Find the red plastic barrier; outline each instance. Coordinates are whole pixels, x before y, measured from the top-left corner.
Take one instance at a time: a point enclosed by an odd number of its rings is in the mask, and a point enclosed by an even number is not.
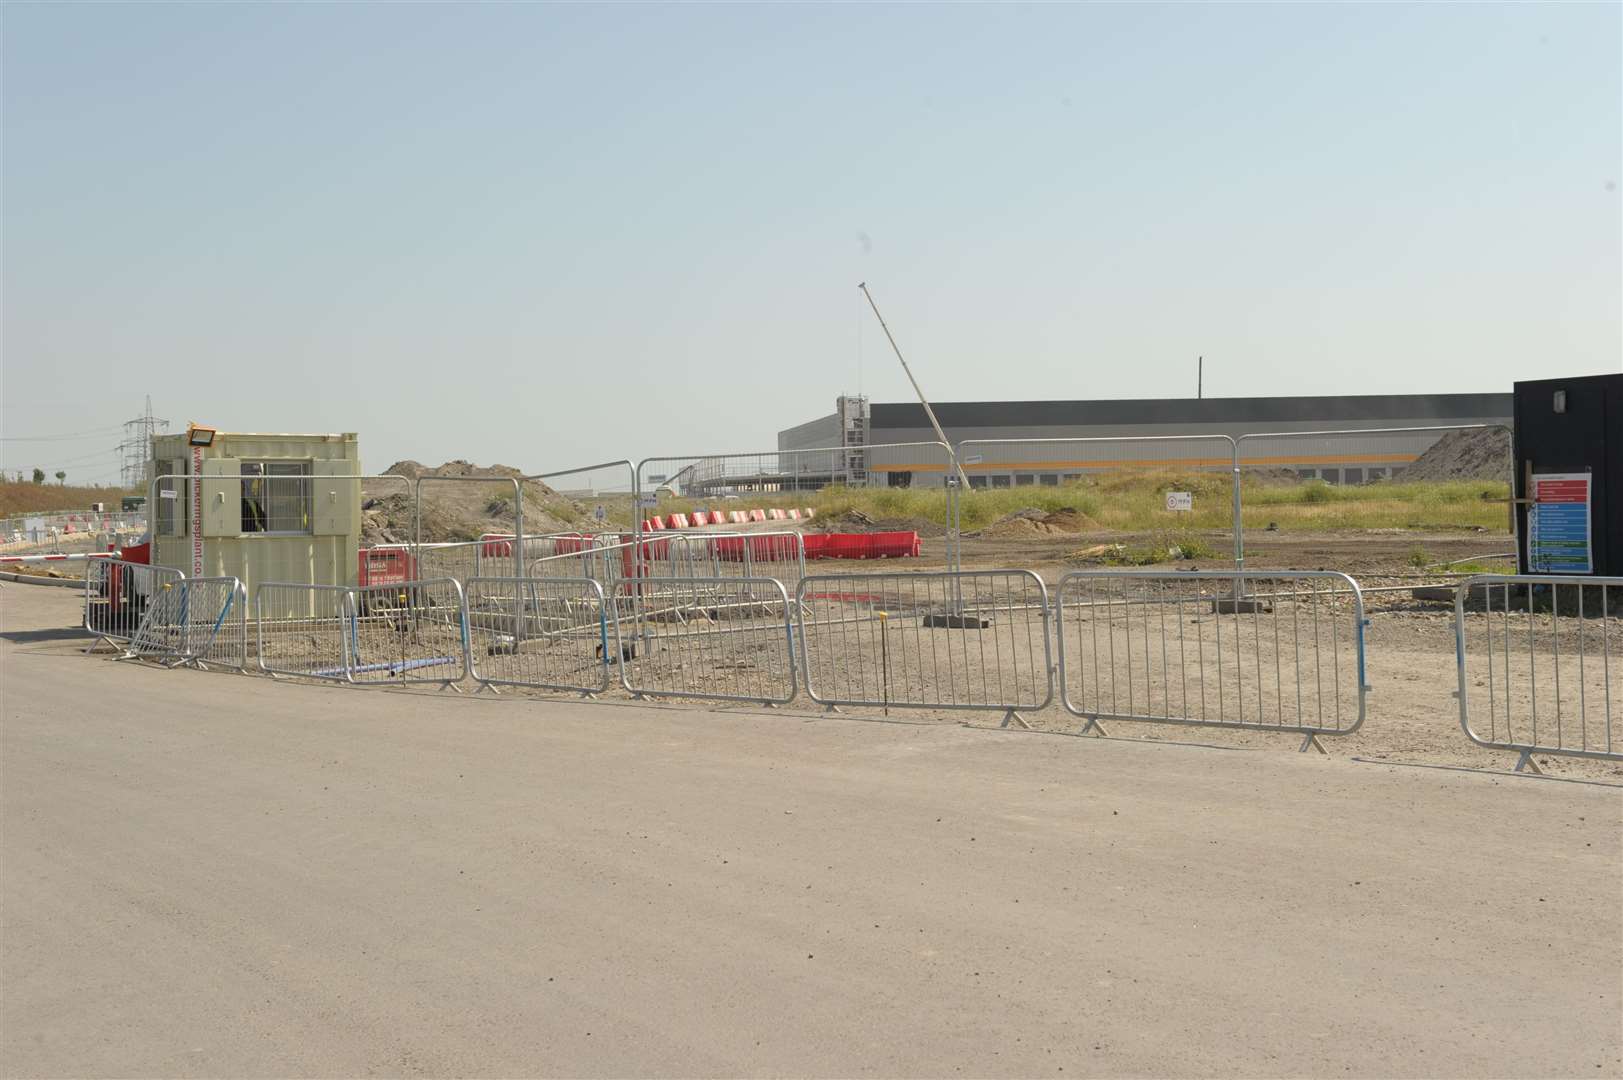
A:
[[[868,533],[870,544],[870,558],[919,557],[921,545],[918,534],[912,531]]]
[[[706,550],[716,558],[722,561],[737,562],[744,562],[748,538],[741,536],[735,537],[719,537],[706,541]]]
[[[668,529],[684,529],[690,527],[689,519],[686,514],[680,513],[669,515],[666,520]]]
[[[753,509],[748,512],[750,522],[765,522],[767,519],[765,511],[760,509]]]
[[[910,531],[894,531],[863,534],[807,534],[803,537],[806,559],[865,559],[918,557],[922,548],[918,533]],[[770,541],[772,537],[762,537],[761,540]]]
[[[690,516],[692,525],[697,527],[700,526],[707,526],[711,523],[709,511],[699,510],[693,510]]]

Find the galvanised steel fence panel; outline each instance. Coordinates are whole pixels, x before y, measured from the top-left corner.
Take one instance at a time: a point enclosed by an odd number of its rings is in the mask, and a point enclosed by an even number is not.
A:
[[[439,683],[447,686],[463,679],[469,672],[469,627],[464,591],[456,579],[442,578],[350,589],[346,600],[349,615],[348,674],[350,681],[358,683]]]
[[[1309,431],[1280,431],[1243,434],[1235,440],[1236,511],[1236,567],[1245,568],[1245,518],[1251,517],[1250,528],[1262,529],[1277,513],[1255,496],[1249,513],[1243,507],[1246,478],[1284,472],[1306,480],[1324,480],[1335,485],[1357,485],[1386,480],[1401,482],[1409,465],[1449,433],[1486,430],[1494,425],[1472,424]],[[1506,508],[1506,533],[1512,531],[1512,520]],[[1504,445],[1508,460],[1510,438],[1507,431]],[[1507,473],[1502,479],[1508,486],[1512,477]]]
[[[590,578],[475,578],[466,583],[470,639],[470,671],[475,680],[486,687],[521,686],[596,695],[608,690],[616,662],[616,642],[610,630],[611,621],[602,584]]]
[[[957,459],[969,479],[971,501],[977,491],[1017,487],[1081,490],[1094,496],[1091,515],[1099,527],[1110,529],[1138,528],[1143,520],[1157,521],[1162,530],[1208,532],[1219,545],[1238,554],[1239,490],[1234,474],[1235,439],[1223,434],[1190,435],[964,440],[956,446]],[[1174,509],[1166,496],[1173,491],[1188,495],[1189,509]],[[1181,508],[1183,499],[1170,501]]]
[[[1286,571],[1257,574],[1217,571],[1100,570],[1069,573],[1060,580],[1056,600],[1062,704],[1069,712],[1088,720],[1084,733],[1112,720],[1290,732],[1305,736],[1302,748],[1319,747],[1316,736],[1352,734],[1365,717],[1365,618],[1361,590],[1351,577],[1330,571]]]
[[[510,573],[513,566],[511,544],[495,540],[424,543],[415,546],[415,579],[450,579],[465,581],[477,576],[500,573],[505,569]],[[508,551],[506,556],[487,557],[487,552]]]
[[[348,587],[297,583],[263,583],[254,590],[254,619],[256,626],[256,652],[259,669],[267,673],[344,682],[350,682],[351,610]]]
[[[1047,706],[1053,698],[1048,592],[1040,577],[1024,569],[984,571],[810,575],[803,579],[796,594],[803,680],[810,698],[822,705],[1002,711],[1006,721]]]
[[[1480,575],[1461,582],[1456,588],[1454,622],[1461,726],[1468,738],[1482,747],[1519,752],[1517,768],[1539,771],[1532,754],[1623,760],[1623,577],[1516,575]]]
[[[129,642],[136,632],[150,600],[185,577],[181,570],[109,559],[87,560],[84,599],[84,628],[100,640],[120,645]]]
[[[469,507],[467,500],[471,497],[487,516],[512,525],[502,531],[514,536],[525,536],[524,517],[524,489],[519,476],[421,475],[414,482],[415,515],[412,541],[419,554],[418,579],[449,577],[462,582],[472,577],[493,575],[500,569],[482,556],[502,549],[489,546],[492,541],[476,541],[465,549],[452,550],[441,544],[431,545],[439,553],[431,555],[427,570],[423,568],[422,559],[427,553],[423,538],[423,521],[425,513],[432,519],[444,511],[454,518],[464,516]],[[505,548],[513,576],[523,576],[523,546],[508,544]],[[445,511],[435,505],[425,505],[424,485],[453,499],[452,505]]]
[[[603,463],[524,476],[524,481],[538,483],[557,496],[588,508],[600,531],[623,529],[629,532],[641,516],[636,501],[636,465],[627,458]],[[546,497],[540,509],[546,510]]]
[[[641,533],[641,518],[651,513],[688,513],[693,510],[724,511],[741,506],[753,509],[771,505],[800,508],[807,495],[831,487],[869,487],[912,488],[941,492],[943,520],[954,522],[958,488],[945,483],[955,473],[952,449],[943,442],[918,442],[650,457],[638,463],[636,476],[639,512],[636,530]],[[956,565],[956,537],[949,535],[948,562]]]
[[[671,696],[778,704],[791,702],[797,690],[790,602],[783,585],[774,579],[716,578],[642,579],[620,583],[613,594],[614,644],[624,688],[636,696]]]

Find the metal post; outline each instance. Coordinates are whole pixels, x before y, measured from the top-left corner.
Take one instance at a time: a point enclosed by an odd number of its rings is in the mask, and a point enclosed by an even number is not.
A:
[[[1232,516],[1234,563],[1236,572],[1244,570],[1244,547],[1242,509],[1240,443],[1243,436],[1233,442],[1232,493]]]
[[[909,380],[914,389],[939,441],[943,444],[949,443],[932,409],[888,328],[864,282],[859,285],[874,312]],[[963,482],[967,485],[967,478],[954,457],[949,463]]]
[[[883,703],[884,715],[888,717],[889,691],[888,646],[888,612],[880,611],[876,613],[880,621],[881,631]]]
[[[521,479],[513,478],[515,494],[515,537],[513,554],[515,578],[522,581],[524,577],[524,528],[522,484]],[[522,590],[516,590],[517,606],[515,625],[515,643],[524,640],[527,618]]]

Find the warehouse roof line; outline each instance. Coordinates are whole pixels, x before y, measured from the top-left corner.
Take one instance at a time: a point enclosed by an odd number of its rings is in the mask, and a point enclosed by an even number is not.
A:
[[[942,402],[933,404],[942,425],[951,428],[1003,426],[1169,424],[1323,421],[1327,422],[1396,419],[1412,422],[1424,419],[1450,420],[1468,417],[1508,417],[1511,413],[1511,394],[1484,394],[1290,396],[1233,398],[975,402]],[[871,427],[888,429],[929,427],[928,420],[918,403],[872,403]]]

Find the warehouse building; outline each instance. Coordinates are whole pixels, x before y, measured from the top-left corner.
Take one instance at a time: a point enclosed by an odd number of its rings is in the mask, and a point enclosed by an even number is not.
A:
[[[955,447],[972,487],[1055,485],[1091,472],[1114,468],[1230,468],[1233,460],[1223,436],[1272,434],[1278,437],[1245,439],[1240,446],[1243,467],[1276,468],[1335,483],[1359,483],[1396,476],[1446,432],[1376,433],[1373,429],[1511,424],[1512,394],[1498,394],[1382,395],[1090,401],[944,402],[933,407],[950,444]],[[779,432],[778,449],[784,461],[818,457],[784,452],[841,447],[840,461],[847,482],[883,486],[937,483],[947,470],[940,454],[923,447],[895,446],[938,441],[919,403],[870,403],[860,396],[841,396],[833,413]],[[1289,432],[1372,431],[1369,435],[1305,438]]]

